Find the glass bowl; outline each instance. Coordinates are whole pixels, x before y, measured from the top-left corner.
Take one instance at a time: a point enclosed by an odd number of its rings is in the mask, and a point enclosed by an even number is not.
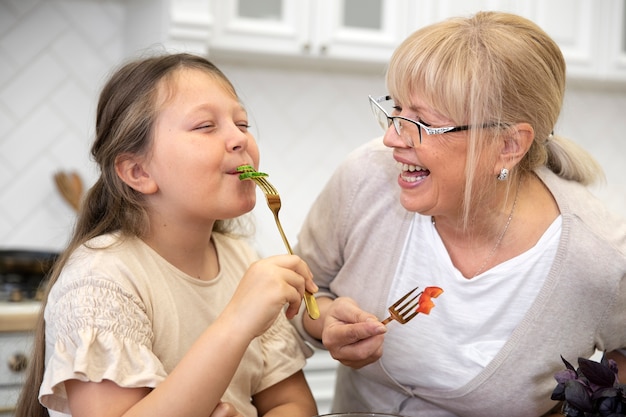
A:
[[[403,417],[403,416],[396,414],[383,413],[371,412],[346,412],[344,413],[334,413],[318,415],[313,417]]]

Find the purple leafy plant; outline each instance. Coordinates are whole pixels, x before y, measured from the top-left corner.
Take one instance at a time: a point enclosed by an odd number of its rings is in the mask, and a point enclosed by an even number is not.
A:
[[[616,362],[603,356],[599,363],[585,358],[578,358],[579,369],[575,369],[568,361],[561,357],[567,369],[555,373],[557,385],[553,391],[551,399],[564,402],[563,413],[570,417],[626,417],[626,385],[619,383],[617,376],[618,371]]]

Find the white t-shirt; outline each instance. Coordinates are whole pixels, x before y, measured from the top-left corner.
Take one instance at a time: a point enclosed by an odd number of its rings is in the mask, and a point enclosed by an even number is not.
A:
[[[64,384],[66,380],[98,381],[108,379],[123,387],[155,387],[166,378],[199,336],[215,319],[229,301],[247,267],[259,257],[245,242],[218,234],[213,234],[220,267],[219,275],[210,281],[198,280],[177,269],[138,238],[130,238],[120,241],[116,235],[105,235],[88,242],[91,249],[83,246],[75,251],[50,293],[45,311],[46,329],[46,368],[39,399],[45,407],[65,413],[69,412]],[[302,342],[283,314],[279,314],[273,326],[265,333],[251,342],[235,375],[222,399],[231,403],[245,416],[257,416],[256,410],[250,403],[251,396],[299,371],[305,364]]]
[[[533,248],[470,279],[466,279],[454,266],[429,216],[415,214],[397,269],[388,300],[388,306],[413,287],[439,286],[444,290],[443,294],[433,300],[435,307],[428,316],[420,314],[407,324],[390,323],[385,339],[382,363],[389,375],[393,375],[398,383],[410,387],[427,387],[433,389],[452,390],[463,386],[480,373],[499,351],[531,306],[543,284],[556,254],[561,228],[561,216],[557,218]]]

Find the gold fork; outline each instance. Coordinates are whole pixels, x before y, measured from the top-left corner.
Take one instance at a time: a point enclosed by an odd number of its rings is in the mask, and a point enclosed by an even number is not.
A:
[[[395,320],[402,324],[405,324],[414,318],[418,313],[429,314],[431,309],[435,306],[431,299],[436,298],[444,292],[440,287],[430,286],[415,294],[419,286],[409,291],[388,308],[389,314],[391,315],[381,322],[385,325],[393,320]],[[407,300],[410,296],[411,298]]]
[[[406,302],[404,301],[413,294],[420,287],[416,287],[408,292],[388,308],[390,316],[381,322],[385,325],[393,320],[400,322],[398,323],[405,324],[415,317],[418,313],[416,309],[419,303],[417,300],[421,293],[421,292],[415,295]]]
[[[240,176],[241,180],[249,179],[253,180],[262,190],[266,198],[268,206],[273,213],[276,224],[285,246],[289,254],[293,254],[292,249],[287,239],[279,219],[278,214],[281,207],[281,199],[276,189],[265,177],[267,174],[257,172],[250,166],[242,166],[237,169],[243,172]],[[320,317],[320,313],[315,297],[305,289],[304,300],[308,315],[314,320]]]

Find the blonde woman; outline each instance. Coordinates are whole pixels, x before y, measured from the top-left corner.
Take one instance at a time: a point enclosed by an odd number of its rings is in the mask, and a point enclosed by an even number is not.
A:
[[[620,351],[626,344],[626,221],[609,212],[585,187],[603,176],[600,169],[587,153],[554,131],[561,107],[565,88],[565,61],[555,42],[535,24],[517,15],[484,11],[471,17],[451,19],[417,30],[396,49],[387,72],[387,95],[369,97],[372,108],[386,135],[356,150],[336,172],[312,208],[300,233],[297,251],[307,262],[321,291],[317,294],[322,319],[313,322],[306,317],[294,322],[311,342],[328,349],[340,363],[333,411],[384,411],[414,417],[539,417],[560,409],[550,396],[556,385],[554,374],[564,368],[561,356],[574,363],[578,357],[590,357],[596,349],[604,350],[619,363],[621,380],[626,381],[626,361]],[[440,286],[444,291],[429,316],[419,315],[406,325],[380,323],[389,305],[415,286]]]

